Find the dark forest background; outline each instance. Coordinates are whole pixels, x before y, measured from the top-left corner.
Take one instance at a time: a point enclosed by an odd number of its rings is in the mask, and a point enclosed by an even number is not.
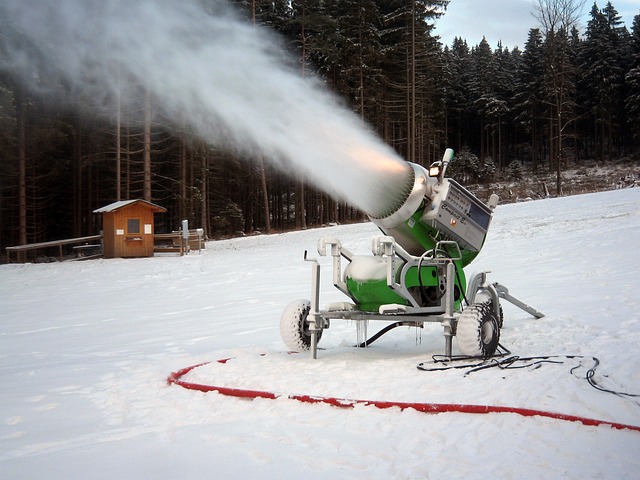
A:
[[[448,0],[258,0],[234,2],[250,21],[278,32],[283,47],[299,60],[300,75],[319,78],[406,160],[426,165],[439,158],[447,146],[459,153],[451,171],[464,182],[488,181],[517,170],[556,172],[555,194],[562,194],[562,172],[568,165],[590,160],[609,162],[625,157],[637,163],[640,153],[640,14],[627,29],[611,2],[601,9],[594,4],[583,36],[576,30],[578,1],[534,0],[538,25],[530,30],[523,50],[489,45],[485,40],[471,47],[463,38],[456,38],[451,45],[442,45],[433,32],[434,19],[443,12]],[[149,115],[154,101],[141,86],[138,107],[128,107],[118,117],[92,114],[91,99],[77,98],[72,109],[26,89],[11,71],[0,71],[0,254],[7,246],[97,234],[101,223],[93,210],[120,199],[144,198],[167,208],[167,214],[157,216],[156,232],[178,229],[181,219],[188,219],[191,227],[202,227],[209,238],[260,231],[265,233],[361,219],[363,214],[270,167],[268,162],[247,162],[239,154],[215,146],[176,126],[176,121]]]

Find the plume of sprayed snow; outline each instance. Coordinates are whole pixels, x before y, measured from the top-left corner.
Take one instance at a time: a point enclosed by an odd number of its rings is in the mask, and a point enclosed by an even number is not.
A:
[[[133,100],[128,84],[142,84],[153,96],[155,106],[171,117],[184,120],[196,133],[207,141],[231,145],[249,155],[259,153],[287,173],[295,172],[328,193],[374,215],[401,201],[406,185],[408,168],[395,152],[374,135],[362,122],[316,82],[302,77],[299,71],[294,71],[272,37],[265,31],[237,18],[221,0],[134,0],[125,2],[112,0],[0,0],[0,16],[11,26],[0,39],[0,67],[26,73],[24,77],[33,78],[60,73],[74,92],[93,97],[97,104],[119,97],[123,103]]]

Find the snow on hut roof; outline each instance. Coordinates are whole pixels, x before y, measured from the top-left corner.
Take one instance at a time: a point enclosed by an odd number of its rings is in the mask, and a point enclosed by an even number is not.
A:
[[[157,212],[166,212],[165,208],[142,199],[134,199],[132,200],[128,200],[118,201],[100,208],[93,211],[93,213],[106,213],[115,211],[120,209],[126,206],[132,205],[138,203],[144,203]]]

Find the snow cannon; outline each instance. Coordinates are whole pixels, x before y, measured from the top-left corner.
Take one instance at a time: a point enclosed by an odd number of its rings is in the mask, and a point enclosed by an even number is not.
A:
[[[369,214],[369,218],[386,235],[393,238],[396,250],[400,247],[407,254],[421,259],[420,266],[409,270],[404,285],[421,307],[431,306],[444,290],[444,276],[438,274],[438,269],[433,266],[429,268],[421,266],[432,255],[452,259],[456,268],[456,292],[454,296],[456,302],[462,302],[465,290],[465,279],[463,267],[467,266],[479,253],[486,237],[494,208],[498,202],[498,196],[493,194],[487,206],[451,178],[445,178],[446,169],[453,157],[453,150],[447,149],[442,160],[431,165],[428,170],[417,164],[409,163],[412,180],[410,189],[406,191],[404,201],[388,215],[379,217]],[[400,299],[395,295],[385,295],[374,286],[380,282],[361,274],[362,262],[372,266],[385,258],[378,255],[373,257],[358,258],[350,263],[345,273],[350,294],[358,299],[359,303],[378,308],[384,303],[407,303],[407,299]],[[394,291],[391,287],[384,285],[381,290]],[[394,297],[392,302],[387,302],[389,296]]]
[[[281,316],[280,329],[282,340],[293,351],[310,350],[313,358],[317,358],[317,344],[332,320],[341,319],[355,321],[357,333],[357,346],[365,347],[395,327],[404,326],[423,328],[426,322],[440,323],[444,330],[446,357],[452,357],[452,337],[457,337],[458,348],[464,356],[485,357],[493,355],[498,347],[503,318],[500,299],[508,300],[537,318],[544,314],[513,297],[503,285],[487,282],[487,272],[477,273],[467,285],[464,269],[478,254],[484,244],[498,197],[494,194],[484,203],[454,180],[445,176],[448,165],[453,159],[453,150],[447,149],[442,159],[426,169],[411,162],[402,181],[404,192],[383,212],[367,212],[370,219],[381,231],[382,235],[372,238],[370,255],[355,255],[333,237],[320,238],[317,248],[319,256],[331,255],[334,286],[348,297],[349,301],[327,304],[324,309],[319,309],[320,265],[318,259],[305,257],[312,265],[312,283],[311,300],[296,300],[288,305]],[[369,320],[392,322],[368,339],[367,333]],[[343,260],[348,263],[343,269]]]

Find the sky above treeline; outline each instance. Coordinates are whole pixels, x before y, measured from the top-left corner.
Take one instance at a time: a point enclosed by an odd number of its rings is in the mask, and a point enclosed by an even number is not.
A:
[[[539,22],[533,14],[536,1],[532,0],[451,0],[445,14],[436,21],[435,33],[440,36],[443,45],[450,45],[455,37],[460,37],[466,40],[469,46],[478,45],[484,36],[494,49],[501,40],[503,46],[512,49],[516,46],[523,50],[530,29],[539,26]],[[611,0],[626,27],[630,30],[632,26],[634,16],[640,14],[640,0]],[[584,6],[579,26],[581,33],[585,30],[594,1],[588,0]],[[602,9],[606,4],[607,0],[599,0],[595,3]]]

